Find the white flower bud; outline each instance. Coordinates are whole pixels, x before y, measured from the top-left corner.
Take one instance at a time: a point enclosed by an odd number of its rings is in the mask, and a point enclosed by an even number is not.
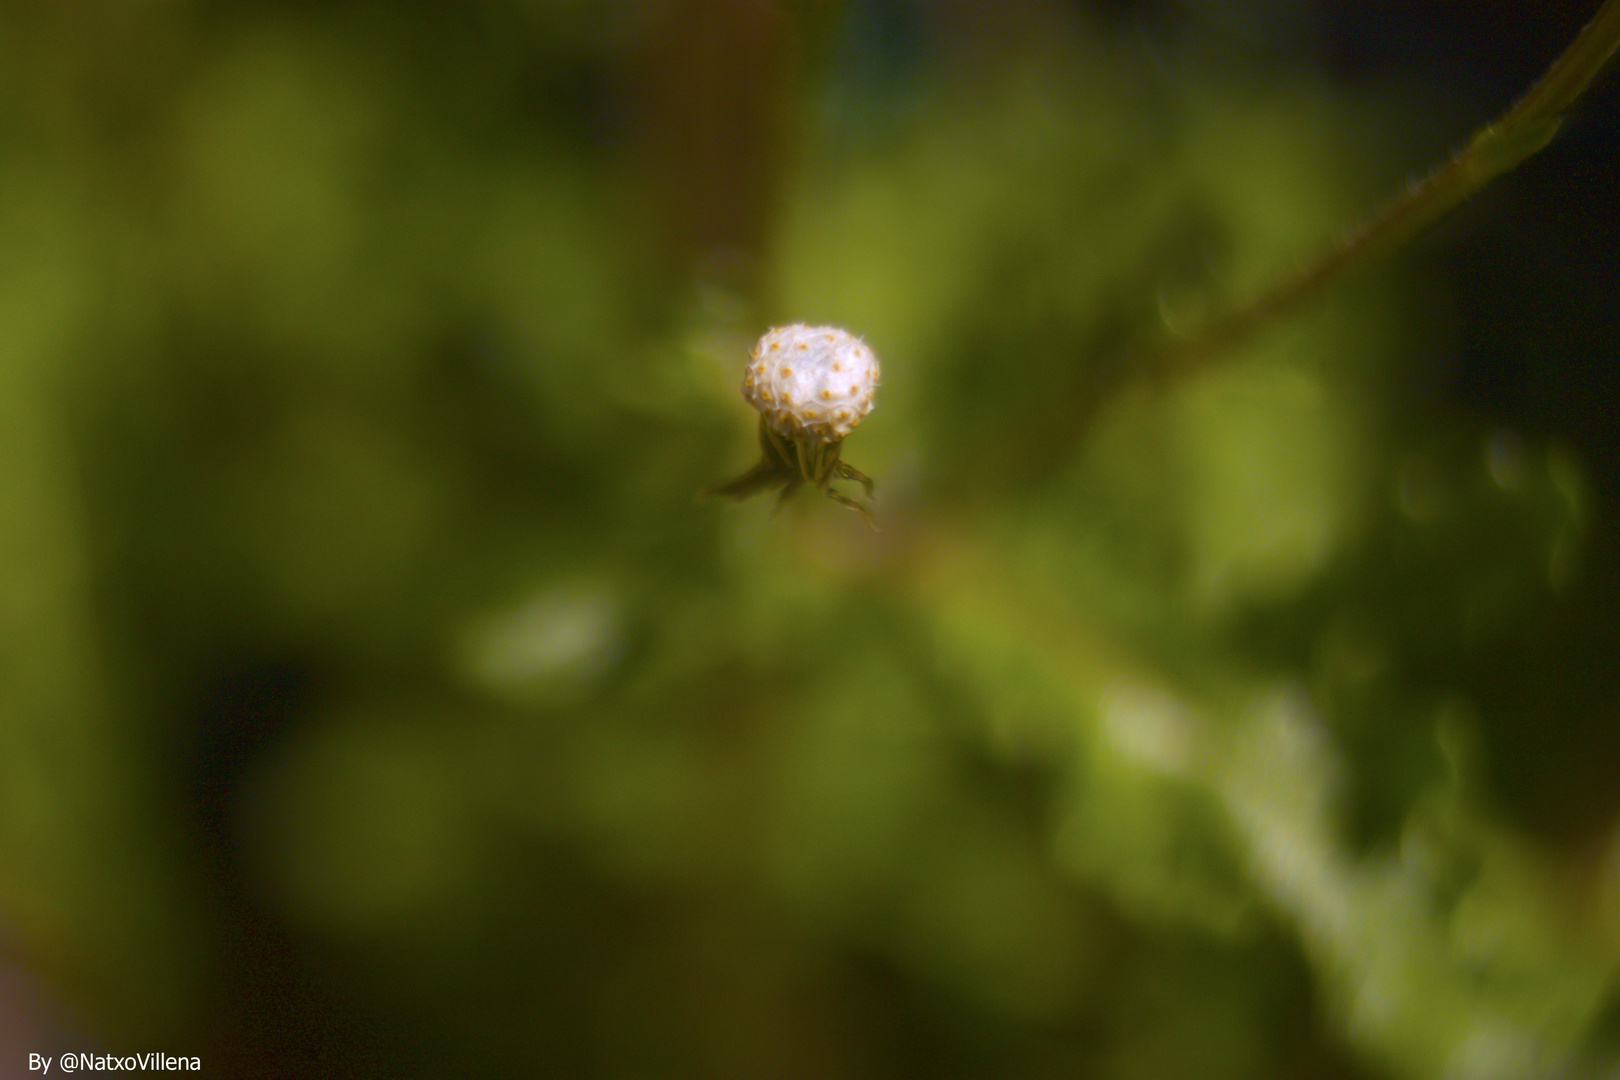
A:
[[[871,409],[881,368],[872,350],[856,337],[837,327],[796,324],[769,330],[756,345],[744,373],[742,394],[777,434],[789,439],[813,439],[825,443],[841,442]]]

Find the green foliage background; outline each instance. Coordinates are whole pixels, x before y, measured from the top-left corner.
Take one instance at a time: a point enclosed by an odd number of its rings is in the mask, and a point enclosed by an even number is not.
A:
[[[1444,138],[1397,111],[1395,90],[1352,91],[1224,41],[1145,42],[1084,11],[1030,2],[920,14],[901,32],[860,21],[882,5],[483,3],[464,5],[8,4],[0,13],[0,931],[21,1055],[78,1048],[199,1054],[214,1076],[1606,1076],[1617,1064],[1611,981],[1620,944],[1613,531],[1572,450],[1409,394],[1410,373],[1453,334],[1445,283],[1411,265],[1381,269],[1213,367],[1174,380],[1137,377],[1132,346],[1249,295],[1361,211]],[[881,531],[807,493],[785,506],[697,504],[693,494],[749,465],[755,420],[735,391],[742,357],[770,323],[843,324],[883,358],[883,392],[844,454],[878,481]]]

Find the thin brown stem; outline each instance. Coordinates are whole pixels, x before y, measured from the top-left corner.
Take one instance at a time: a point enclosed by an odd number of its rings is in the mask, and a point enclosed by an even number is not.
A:
[[[1605,0],[1595,16],[1531,89],[1495,122],[1481,129],[1452,158],[1409,187],[1357,228],[1349,230],[1302,268],[1256,298],[1185,339],[1159,347],[1156,358],[1163,367],[1191,367],[1244,340],[1265,325],[1296,310],[1346,274],[1402,247],[1468,198],[1542,149],[1555,134],[1565,114],[1620,47],[1620,0]]]

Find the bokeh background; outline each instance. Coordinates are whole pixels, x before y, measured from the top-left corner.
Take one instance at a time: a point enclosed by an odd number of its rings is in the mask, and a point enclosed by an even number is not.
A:
[[[1176,378],[1145,378],[1131,358],[1270,282],[1512,102],[1596,6],[1559,0],[841,0],[475,0],[460,4],[6,0],[0,22],[0,1075],[22,1075],[30,1051],[194,1054],[223,1077],[1611,1077],[1620,1066],[1620,687],[1616,511],[1620,493],[1620,88],[1601,80],[1554,145],[1413,247],[1219,361]],[[767,325],[798,320],[847,326],[884,359],[885,385],[844,455],[878,481],[880,532],[814,493],[732,506],[694,498],[754,460],[754,417],[736,392],[742,357]]]

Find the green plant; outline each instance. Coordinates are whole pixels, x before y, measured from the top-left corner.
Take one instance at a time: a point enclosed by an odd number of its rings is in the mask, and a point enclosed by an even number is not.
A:
[[[1556,134],[1567,114],[1620,46],[1620,0],[1606,0],[1582,31],[1524,96],[1495,121],[1482,128],[1448,160],[1417,181],[1359,226],[1348,229],[1299,270],[1248,302],[1178,340],[1161,344],[1153,351],[1156,362],[1173,367],[1191,366],[1239,343],[1319,296],[1342,278],[1401,248],[1452,210],[1544,148]]]

